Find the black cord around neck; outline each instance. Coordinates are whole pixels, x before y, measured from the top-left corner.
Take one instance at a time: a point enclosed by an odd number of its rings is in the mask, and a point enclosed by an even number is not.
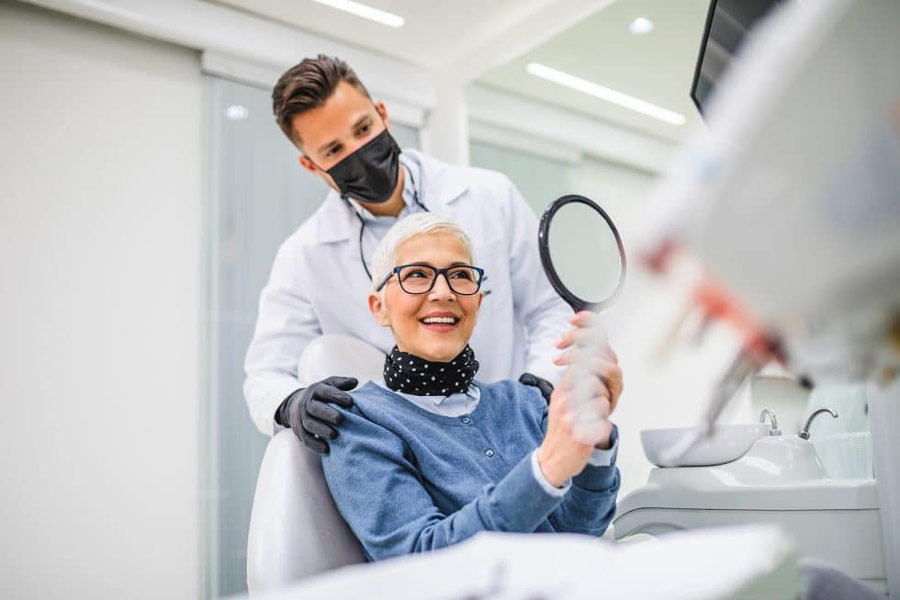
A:
[[[361,225],[359,232],[359,252],[360,260],[368,278],[371,282],[372,278],[371,273],[368,267],[364,258],[363,249],[363,243],[362,243],[365,226],[365,222],[362,216],[358,212],[354,210],[354,212],[360,221]]]
[[[368,278],[372,281],[372,276],[364,258],[363,247],[363,237],[365,226],[365,220],[356,208],[350,203],[349,199],[342,196],[341,197],[346,200],[348,205],[360,221],[360,226],[358,243],[360,260]],[[424,212],[431,212],[419,199],[418,192],[415,181],[410,169],[401,163],[401,166],[406,169],[407,175],[409,176],[413,194],[414,203],[420,207]]]

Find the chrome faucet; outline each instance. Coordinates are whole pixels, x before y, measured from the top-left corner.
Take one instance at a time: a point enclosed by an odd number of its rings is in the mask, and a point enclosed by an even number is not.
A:
[[[765,423],[767,418],[771,421],[771,426],[767,434],[767,435],[772,436],[778,436],[782,433],[778,426],[777,419],[775,414],[772,410],[768,409],[763,409],[760,415],[759,419],[759,423]]]
[[[821,413],[828,413],[834,418],[838,418],[838,413],[832,409],[826,408],[822,408],[813,412],[808,418],[803,428],[798,432],[798,436],[802,439],[807,440],[810,438],[809,429],[814,419]]]

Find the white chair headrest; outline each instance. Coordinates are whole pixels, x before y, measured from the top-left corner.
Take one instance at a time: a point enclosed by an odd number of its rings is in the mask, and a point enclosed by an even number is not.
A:
[[[300,384],[304,387],[330,376],[356,377],[361,385],[367,381],[381,381],[385,356],[380,350],[365,342],[353,337],[344,335],[328,334],[315,339],[307,345],[298,362],[298,377]]]

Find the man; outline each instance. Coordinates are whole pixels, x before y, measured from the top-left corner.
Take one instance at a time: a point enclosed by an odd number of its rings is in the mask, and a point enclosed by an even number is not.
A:
[[[261,294],[259,316],[246,359],[245,395],[256,426],[267,435],[288,426],[311,450],[326,452],[341,416],[329,402],[348,407],[352,401],[346,392],[356,386],[356,379],[332,377],[301,390],[296,374],[297,361],[305,346],[317,336],[330,333],[352,335],[389,353],[393,343],[390,333],[373,323],[364,299],[371,284],[368,261],[379,240],[398,217],[425,210],[455,216],[473,240],[478,263],[485,268],[484,299],[477,332],[471,343],[480,359],[479,379],[488,382],[521,376],[548,395],[560,371],[552,362],[557,340],[567,329],[571,311],[551,288],[541,267],[537,246],[537,219],[510,181],[501,174],[485,170],[447,165],[414,150],[401,151],[390,135],[388,112],[382,102],[374,102],[351,68],[341,59],[321,55],[304,60],[284,73],[273,89],[273,107],[279,126],[300,152],[299,164],[332,187],[321,208],[279,247],[268,284]]]

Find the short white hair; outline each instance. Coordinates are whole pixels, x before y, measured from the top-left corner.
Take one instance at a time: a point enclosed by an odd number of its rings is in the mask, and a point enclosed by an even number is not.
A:
[[[397,257],[400,246],[409,239],[419,235],[434,233],[446,233],[455,236],[463,245],[468,253],[470,262],[474,263],[475,259],[472,243],[469,237],[456,220],[451,217],[433,212],[423,212],[411,215],[400,220],[391,227],[382,239],[374,252],[371,262],[372,286],[373,291],[382,282],[396,265]]]

